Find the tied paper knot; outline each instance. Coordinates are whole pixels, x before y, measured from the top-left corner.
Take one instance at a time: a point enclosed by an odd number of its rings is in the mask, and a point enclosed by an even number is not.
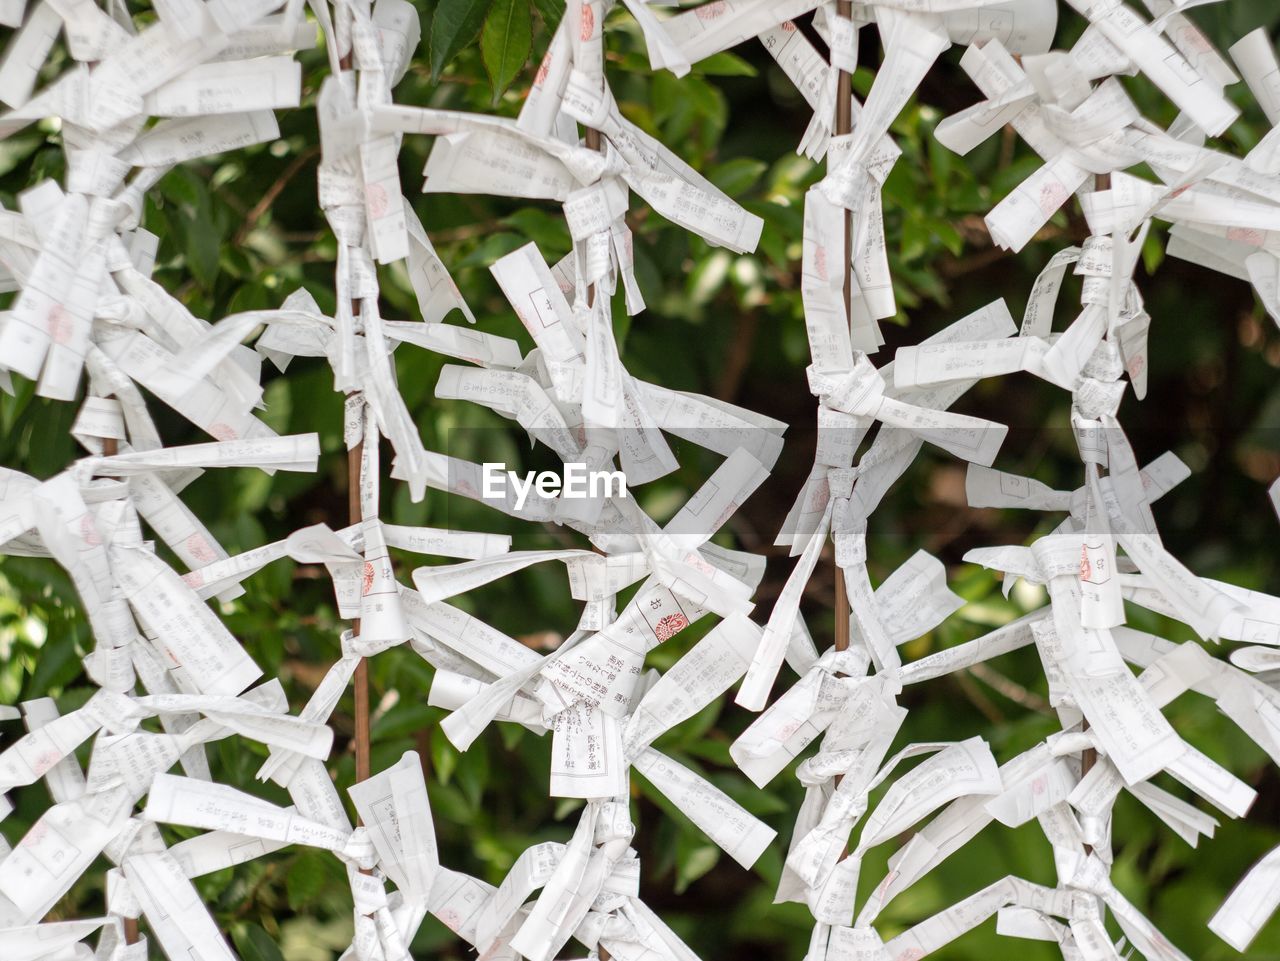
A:
[[[616,107],[612,93],[608,87],[602,74],[586,71],[575,65],[570,73],[563,106],[564,113],[588,127],[597,128],[605,126]]]
[[[827,650],[792,687],[767,708],[731,745],[730,754],[741,769],[759,787],[764,787],[799,753],[831,724],[844,707],[870,663],[869,654],[860,646],[843,651]]]
[[[832,513],[832,538],[834,542],[836,565],[843,571],[860,566],[865,566],[867,559],[866,537],[867,531],[867,520],[861,503],[857,503],[847,497],[835,500]]]
[[[856,353],[851,370],[821,370],[811,366],[806,371],[811,393],[815,395],[823,405],[831,409],[862,417],[875,418],[880,411],[885,391],[885,382],[866,355],[861,352]]]
[[[376,867],[378,855],[367,827],[359,826],[352,831],[338,855],[342,859],[361,871],[371,871]]]

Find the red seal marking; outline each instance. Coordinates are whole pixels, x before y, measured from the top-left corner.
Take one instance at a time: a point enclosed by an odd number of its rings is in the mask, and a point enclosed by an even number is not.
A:
[[[456,932],[461,924],[461,918],[457,911],[452,909],[442,909],[436,916],[438,920],[451,930]]]
[[[1187,25],[1180,30],[1180,36],[1187,46],[1196,52],[1202,54],[1211,51],[1212,47],[1206,36],[1193,26]]]
[[[380,184],[375,184],[366,185],[366,201],[372,219],[379,219],[387,214],[389,207],[389,201],[385,188]]]
[[[1226,232],[1227,239],[1254,247],[1261,247],[1264,241],[1264,233],[1258,229],[1239,227],[1229,227]]]
[[[829,487],[824,484],[819,487],[812,489],[808,500],[806,504],[806,508],[811,511],[821,510],[825,508],[830,496]]]
[[[1088,555],[1088,551],[1086,546],[1082,545],[1082,549],[1079,576],[1082,581],[1090,581],[1092,574],[1092,567]]]
[[[1141,354],[1132,358],[1127,365],[1127,369],[1131,380],[1136,379],[1143,371],[1145,367],[1145,358]]]
[[[788,20],[783,22],[781,26],[782,31],[788,33],[795,32],[797,28],[793,21]]]
[[[883,905],[887,892],[891,885],[899,876],[899,871],[890,871],[885,877],[877,889],[877,900]]]
[[[186,547],[193,558],[202,563],[209,563],[216,559],[216,555],[212,547],[202,533],[197,532],[189,537],[186,542]]]
[[[689,625],[687,618],[680,613],[665,616],[659,620],[654,630],[656,638],[660,641],[666,641]]]
[[[70,342],[74,325],[71,317],[62,304],[54,304],[48,313],[47,322],[48,333],[55,344],[64,345]]]
[[[371,592],[375,576],[375,569],[372,563],[366,562],[363,569],[362,584],[362,596],[366,596]]]
[[[695,552],[687,558],[686,562],[694,569],[707,574],[713,576],[716,569],[708,562]],[[735,510],[737,505],[734,505]]]
[[[205,582],[203,573],[199,570],[186,573],[182,579],[187,585],[193,589],[198,589],[204,586]]]
[[[18,847],[35,847],[42,843],[47,837],[49,833],[49,826],[38,820],[27,833],[18,843]]]
[[[695,13],[698,18],[704,20],[709,20],[717,18],[721,16],[725,13],[727,5],[723,0],[714,0],[714,2],[708,3],[696,9]],[[794,23],[790,26],[794,29]]]
[[[544,83],[549,75],[550,59],[550,50],[548,50],[541,62],[536,72],[534,80],[534,86],[541,87]]]
[[[726,508],[713,522],[713,528],[718,529],[726,523],[729,518],[737,510],[740,505],[736,503],[730,503]]]
[[[591,7],[588,3],[583,3],[581,10],[580,40],[587,41],[591,39],[594,31],[595,23],[594,13]]]
[[[228,441],[238,439],[238,433],[233,427],[223,422],[217,422],[210,425],[208,429],[210,435],[221,441]]]
[[[1069,193],[1062,184],[1056,181],[1049,181],[1040,188],[1039,205],[1042,212],[1047,216],[1057,211],[1067,199]]]
[[[32,765],[33,769],[38,775],[42,775],[51,769],[60,760],[60,756],[55,750],[50,750],[38,756],[34,761]]]
[[[814,260],[815,270],[819,279],[824,282],[828,279],[827,260],[827,256],[825,246],[819,244],[815,249]]]
[[[89,546],[99,546],[102,542],[101,537],[95,526],[92,516],[86,513],[80,518],[80,535],[83,542]]]
[[[905,949],[897,955],[894,961],[917,961],[924,957],[924,952],[918,948],[911,947]]]
[[[1034,796],[1039,796],[1044,794],[1047,788],[1047,786],[1044,776],[1039,776],[1032,783],[1032,792]]]

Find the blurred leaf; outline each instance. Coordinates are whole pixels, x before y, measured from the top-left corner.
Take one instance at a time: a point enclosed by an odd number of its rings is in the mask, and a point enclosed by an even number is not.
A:
[[[232,928],[232,938],[236,948],[243,961],[285,961],[282,954],[274,941],[261,926],[250,922],[243,922]]]
[[[696,73],[707,76],[734,76],[753,77],[757,75],[755,67],[741,57],[733,53],[727,51],[714,54],[694,64],[693,69]]]
[[[333,860],[325,853],[317,850],[303,849],[292,863],[285,879],[286,889],[289,906],[297,912],[310,907],[331,880],[329,865]]]
[[[675,894],[683,894],[690,884],[710,871],[720,861],[721,849],[714,844],[706,841],[693,841],[690,835],[682,834],[677,847],[677,875],[675,887]]]
[[[554,32],[565,13],[565,5],[564,0],[533,0],[533,4],[536,8],[545,26],[548,33]]]
[[[64,623],[48,638],[40,651],[26,694],[28,698],[43,696],[52,689],[56,689],[71,681],[80,673],[81,667],[75,648],[75,635]]]
[[[707,177],[718,187],[731,197],[737,197],[759,185],[761,177],[768,165],[762,161],[750,158],[735,158],[711,169]]]

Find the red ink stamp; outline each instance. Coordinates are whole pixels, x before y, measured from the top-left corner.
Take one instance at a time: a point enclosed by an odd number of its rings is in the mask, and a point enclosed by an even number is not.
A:
[[[1229,227],[1226,231],[1226,239],[1255,247],[1262,247],[1264,240],[1264,233],[1258,229],[1241,227]]]
[[[53,342],[59,345],[64,345],[70,342],[73,329],[73,321],[63,304],[55,304],[50,309],[47,320],[48,332]]]
[[[389,207],[389,200],[385,188],[380,184],[374,183],[366,186],[366,199],[369,212],[372,219],[380,219],[387,214]]]
[[[666,641],[689,625],[687,618],[681,613],[666,616],[660,619],[654,629],[655,636],[660,641]]]
[[[202,563],[209,563],[216,559],[216,555],[212,547],[202,533],[197,532],[191,535],[186,542],[186,547],[193,558]]]
[[[1039,197],[1039,205],[1042,213],[1048,216],[1057,211],[1067,199],[1069,193],[1062,184],[1054,179],[1042,185]]]

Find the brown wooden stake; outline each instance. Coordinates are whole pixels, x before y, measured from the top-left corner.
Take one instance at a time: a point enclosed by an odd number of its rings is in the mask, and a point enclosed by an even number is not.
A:
[[[124,938],[126,944],[134,944],[140,942],[139,919],[126,917],[123,921]],[[118,442],[116,438],[103,438],[103,452],[105,456],[115,456],[118,452]]]
[[[598,152],[603,150],[602,136],[599,130],[591,127],[585,127],[584,144],[587,148]],[[596,284],[590,284],[587,290],[587,303],[589,307],[594,305],[596,292]],[[607,950],[602,947],[598,946],[598,956],[601,961],[611,961],[611,956]]]
[[[370,762],[371,743],[370,738],[369,697],[368,669],[366,660],[362,657],[358,662],[354,675],[355,781],[359,783],[371,777]],[[347,452],[348,515],[350,524],[359,524],[362,520],[361,497],[361,481],[364,440],[362,435],[362,440]],[[352,57],[349,53],[339,60],[340,69],[347,70],[352,68]],[[352,316],[358,319],[361,309],[361,300],[352,299]],[[353,636],[358,637],[360,633],[361,623],[358,617],[352,621]]]
[[[125,917],[123,921],[124,938],[126,944],[136,944],[140,939],[138,919]],[[118,439],[109,437],[102,438],[103,446],[103,456],[116,456],[119,452]]]
[[[1081,754],[1081,777],[1087,776],[1097,763],[1097,751],[1093,748],[1086,748]],[[1099,191],[1111,189],[1111,179],[1110,174],[1100,174],[1095,176],[1095,189]],[[1090,726],[1087,718],[1082,718],[1081,732],[1089,731]],[[1084,847],[1086,854],[1091,854],[1093,850],[1091,845],[1085,843]]]
[[[363,657],[359,660],[354,674],[355,728],[355,781],[359,783],[370,777],[370,731],[368,671],[367,660]],[[363,439],[348,451],[348,511],[351,524],[361,523],[361,473],[364,443]],[[361,628],[360,618],[355,618],[352,623],[353,634],[358,638]]]
[[[850,623],[851,609],[847,594],[843,572],[833,559],[835,598],[834,648],[838,651],[848,650],[850,642]],[[851,98],[852,90],[851,75],[841,69],[837,74],[835,120],[833,134],[838,137],[852,132],[852,119]],[[852,263],[853,213],[846,208],[843,212],[844,236],[844,250],[843,263],[844,275],[843,294],[847,317],[852,324]],[[838,0],[836,7],[837,16],[851,19],[852,9],[851,0]]]
[[[836,561],[833,553],[834,595],[834,650],[843,652],[850,647],[850,628],[851,608],[847,593],[843,571]],[[837,73],[836,102],[833,136],[843,136],[852,132],[852,78],[848,72],[839,69]],[[844,274],[843,296],[847,320],[852,328],[852,264],[853,214],[849,209],[843,209],[844,254],[842,258]],[[837,0],[836,11],[838,17],[851,18],[852,10],[851,0]],[[844,860],[848,854],[847,842],[839,860]],[[835,785],[839,785],[843,776],[835,777]],[[828,148],[828,169],[830,165],[830,148]]]

